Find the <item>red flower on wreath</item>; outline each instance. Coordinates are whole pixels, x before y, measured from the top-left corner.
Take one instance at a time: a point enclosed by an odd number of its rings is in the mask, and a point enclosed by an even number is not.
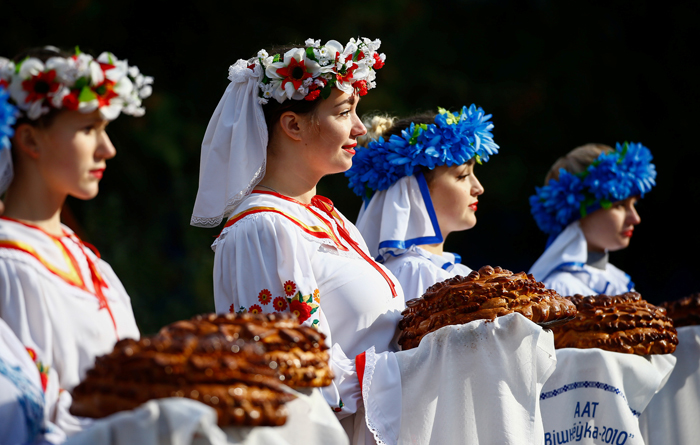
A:
[[[310,91],[309,92],[305,97],[304,99],[308,101],[312,101],[317,99],[320,95],[320,90],[318,89]]]
[[[56,75],[56,70],[51,70],[47,72],[41,72],[22,82],[22,88],[29,93],[25,99],[25,103],[35,102],[36,101],[45,99],[49,93],[55,93],[60,88],[61,84],[55,81]]]
[[[110,105],[111,99],[119,96],[114,90],[115,82],[110,80],[105,80],[102,84],[98,86],[93,88],[98,100],[99,107],[107,106]]]
[[[276,297],[273,302],[273,305],[277,312],[281,312],[287,309],[288,304],[285,298],[281,297]]]
[[[300,323],[302,323],[310,317],[312,308],[307,304],[294,299],[290,304],[290,311],[298,318]]]
[[[258,296],[258,299],[261,304],[266,305],[270,303],[272,294],[271,293],[268,289],[265,289],[261,290]]]
[[[354,83],[353,84],[353,88],[358,92],[359,96],[363,96],[367,94],[368,92],[367,83],[365,80],[361,80]]]
[[[289,296],[293,295],[296,291],[296,286],[294,282],[292,281],[286,281],[284,284],[284,290],[287,296]]]
[[[256,305],[252,305],[248,310],[248,313],[255,314],[257,314],[262,313],[262,309],[259,305],[255,304]]]
[[[283,77],[281,86],[283,90],[287,82],[292,82],[296,91],[301,87],[304,80],[313,77],[311,73],[307,71],[304,60],[298,61],[292,57],[289,64],[286,67],[277,69],[276,73]]]
[[[75,90],[66,95],[63,99],[63,107],[69,110],[78,110],[79,106],[79,90]]]
[[[381,59],[379,55],[380,54],[374,53],[375,64],[373,65],[373,69],[376,70],[380,69],[384,66],[385,62],[381,60]]]

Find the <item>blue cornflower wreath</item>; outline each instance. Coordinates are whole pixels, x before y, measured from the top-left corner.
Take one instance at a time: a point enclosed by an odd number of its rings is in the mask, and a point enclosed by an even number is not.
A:
[[[5,149],[9,149],[11,145],[10,138],[14,135],[14,131],[12,127],[16,123],[17,108],[9,102],[10,98],[9,93],[0,85],[0,150]]]
[[[616,143],[616,149],[608,153],[601,153],[583,173],[573,174],[563,169],[559,170],[559,180],[551,179],[545,187],[536,187],[536,194],[530,197],[531,212],[540,229],[551,236],[557,235],[569,224],[600,208],[610,208],[613,202],[623,200],[633,196],[643,197],[655,184],[656,172],[655,166],[651,161],[653,157],[648,149],[640,143]]]
[[[352,168],[345,173],[349,180],[349,187],[359,196],[370,198],[375,191],[385,190],[402,177],[412,175],[424,168],[432,169],[442,165],[450,166],[463,164],[473,158],[479,163],[488,161],[490,155],[498,153],[498,146],[493,142],[491,115],[486,115],[482,109],[472,104],[469,108],[463,107],[460,113],[456,114],[440,108],[434,124],[412,124],[398,135],[392,135],[387,141],[382,137],[369,143],[366,148],[360,147],[354,156]]]

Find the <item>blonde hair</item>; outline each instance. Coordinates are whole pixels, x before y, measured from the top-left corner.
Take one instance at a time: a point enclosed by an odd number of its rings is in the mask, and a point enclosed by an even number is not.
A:
[[[363,123],[367,129],[367,134],[362,136],[358,137],[358,141],[359,145],[366,147],[369,142],[377,139],[389,131],[394,125],[397,118],[391,116],[387,114],[374,114],[363,117]]]
[[[558,159],[551,167],[545,179],[545,185],[547,185],[551,179],[559,180],[559,170],[562,168],[570,173],[575,174],[581,173],[585,171],[601,153],[608,153],[614,150],[612,147],[602,144],[590,143],[577,147],[564,156]]]

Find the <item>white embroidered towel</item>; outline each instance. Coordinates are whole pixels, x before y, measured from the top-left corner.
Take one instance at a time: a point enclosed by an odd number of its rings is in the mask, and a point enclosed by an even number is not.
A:
[[[295,392],[297,398],[287,404],[289,414],[285,426],[275,427],[230,427],[222,429],[216,425],[216,412],[211,408],[201,403],[189,399],[179,398],[169,398],[150,401],[135,410],[118,413],[95,422],[87,429],[69,438],[65,445],[91,445],[95,444],[112,445],[152,444],[167,445],[225,445],[230,444],[243,445],[288,445],[300,443],[315,445],[337,444],[348,445],[348,440],[343,429],[318,389],[312,389],[303,393]]]
[[[543,435],[542,422],[539,413],[539,395],[544,383],[554,370],[556,361],[552,335],[519,314],[510,314],[492,321],[480,320],[462,325],[447,326],[424,337],[417,348],[395,354],[401,371],[402,393],[402,413],[398,444],[490,444],[541,444]]]
[[[640,418],[640,427],[647,445],[697,445],[700,441],[700,325],[677,328],[679,344],[674,354],[677,360],[675,367],[666,385],[653,398]]]
[[[582,349],[566,348],[556,350],[557,364],[556,369],[545,385],[540,398],[544,427],[544,445],[558,445],[567,443],[586,444],[644,445],[639,426],[639,416],[652,398],[665,384],[672,370],[676,360],[671,354],[643,356],[605,351],[600,349]]]

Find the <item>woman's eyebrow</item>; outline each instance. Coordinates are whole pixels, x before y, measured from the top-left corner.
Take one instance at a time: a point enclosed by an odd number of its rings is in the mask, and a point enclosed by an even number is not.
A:
[[[347,99],[335,105],[335,107],[338,107],[346,104],[353,105],[355,102],[355,97],[354,95],[347,98]]]

